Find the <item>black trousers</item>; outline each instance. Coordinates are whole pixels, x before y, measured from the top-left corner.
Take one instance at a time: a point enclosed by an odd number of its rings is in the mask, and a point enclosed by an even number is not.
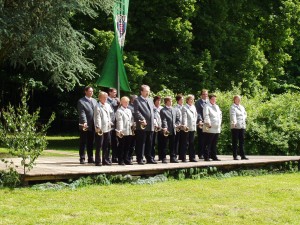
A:
[[[153,132],[152,142],[151,155],[154,160],[155,156],[155,150],[156,142],[157,140],[157,144],[158,154],[159,160],[162,160],[162,155],[163,143],[162,145],[163,139],[163,134],[160,130],[159,132]]]
[[[81,160],[85,160],[85,148],[87,151],[88,160],[93,160],[93,147],[95,134],[94,130],[90,131],[89,130],[87,131],[80,130],[80,137],[79,152],[79,156]]]
[[[178,131],[180,132],[176,132],[175,139],[175,147],[174,145],[175,150],[175,154],[178,155],[179,159],[181,156],[181,149],[182,145],[181,147],[182,143],[181,145],[182,141],[182,132],[185,132],[183,131]]]
[[[190,131],[188,132],[182,132],[182,146],[181,150],[182,150],[180,159],[183,160],[187,159],[186,158],[187,150],[189,154],[189,160],[191,160],[195,159],[195,152],[194,145],[195,131]]]
[[[129,148],[131,143],[132,137],[131,135],[126,135],[128,136],[124,136],[121,138],[118,137],[118,143],[119,141],[118,150],[118,162],[121,163],[127,162],[131,161],[131,158],[129,158]]]
[[[245,129],[231,129],[232,137],[232,143],[233,157],[236,158],[238,154],[238,146],[239,148],[239,155],[243,158],[245,157],[244,146]]]
[[[129,148],[128,154],[128,158],[132,159],[133,155],[135,151],[136,145],[136,136],[134,135],[135,136],[131,136],[131,142]]]
[[[211,158],[213,159],[217,159],[217,144],[219,136],[219,133],[204,133],[204,158],[207,159]]]
[[[204,156],[204,135],[203,130],[198,127],[197,128],[197,134],[198,146],[197,153],[200,159],[201,156]]]
[[[173,160],[171,159],[176,159],[175,146],[175,135],[173,134],[166,137],[164,136],[162,136],[162,147],[161,160],[166,159],[167,152],[168,148],[167,149],[167,144],[169,144],[169,149],[170,159]]]
[[[153,158],[151,154],[152,145],[153,131],[149,131],[137,130],[135,131],[136,137],[136,147],[137,161],[139,161],[143,160],[144,156],[145,156],[148,161],[151,160],[153,160]]]
[[[113,161],[114,160],[116,160],[118,156],[118,139],[116,135],[116,131],[114,129],[110,131],[110,133],[111,139],[109,148],[111,148],[111,153]]]
[[[110,138],[111,140],[110,133],[111,132],[106,132],[105,134],[104,132],[102,136],[96,135],[96,148],[95,159],[95,163],[101,163],[100,154],[100,149],[102,149],[102,161],[105,162],[110,162],[109,154]]]

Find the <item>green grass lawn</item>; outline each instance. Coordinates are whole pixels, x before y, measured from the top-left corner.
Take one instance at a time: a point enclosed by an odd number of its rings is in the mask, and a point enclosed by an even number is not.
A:
[[[75,136],[47,136],[46,138],[48,142],[47,149],[50,150],[55,150],[59,151],[57,153],[44,151],[41,155],[44,156],[67,156],[71,153],[78,153],[79,141],[79,137]],[[4,158],[13,157],[8,152],[7,148],[0,147],[0,158]],[[62,153],[66,152],[66,154]]]
[[[40,191],[24,188],[12,190],[6,189],[0,189],[0,224],[299,224],[300,218],[300,173],[291,174],[271,175],[252,177],[238,177],[223,179],[212,179],[172,181],[150,185],[132,185],[90,186],[74,190],[49,191]]]

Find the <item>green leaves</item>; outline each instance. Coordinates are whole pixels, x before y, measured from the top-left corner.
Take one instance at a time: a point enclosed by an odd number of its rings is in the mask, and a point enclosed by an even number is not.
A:
[[[21,99],[21,103],[18,107],[14,107],[11,105],[8,106],[7,110],[2,112],[4,121],[1,130],[2,135],[1,136],[1,140],[6,146],[9,150],[9,153],[13,155],[21,158],[21,164],[23,168],[23,172],[24,174],[30,170],[33,166],[35,161],[46,147],[47,145],[46,136],[46,132],[55,117],[54,112],[51,116],[49,120],[46,124],[41,124],[39,121],[39,117],[40,109],[37,110],[31,114],[27,105],[28,97],[28,91],[25,86]]]

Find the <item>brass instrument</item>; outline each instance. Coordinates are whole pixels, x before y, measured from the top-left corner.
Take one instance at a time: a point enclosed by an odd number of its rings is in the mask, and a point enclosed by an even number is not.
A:
[[[143,130],[146,128],[147,124],[145,124],[145,122],[141,120],[139,120],[140,124],[140,128]]]
[[[202,129],[204,124],[203,123],[202,121],[198,121],[200,122],[197,124],[200,129]]]
[[[185,132],[189,132],[189,128],[186,126],[182,126],[182,130]]]
[[[170,132],[168,130],[164,130],[163,133],[164,136],[167,137],[169,136]]]
[[[161,131],[162,128],[157,126],[154,127],[154,132],[158,132]]]
[[[131,127],[132,135],[133,136],[135,136],[136,125],[135,121]]]
[[[176,132],[180,132],[181,128],[181,125],[177,125],[176,128],[175,126]]]
[[[96,133],[98,136],[102,136],[103,135],[103,131],[99,128],[96,128]]]
[[[121,131],[116,130],[116,136],[120,138],[123,138],[124,137],[124,133]]]
[[[212,126],[208,123],[205,123],[205,130],[208,131],[211,127]]]
[[[88,130],[88,126],[85,127],[84,124],[79,124],[79,126],[81,126],[83,131],[87,131]]]

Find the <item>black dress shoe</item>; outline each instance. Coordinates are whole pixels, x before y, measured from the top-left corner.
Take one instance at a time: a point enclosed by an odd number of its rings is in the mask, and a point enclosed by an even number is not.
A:
[[[127,165],[133,165],[132,161],[125,161],[123,162]]]
[[[167,162],[168,164],[167,159],[163,159],[162,162],[162,163],[167,164]]]
[[[95,163],[95,166],[102,166],[102,164],[100,163]]]
[[[205,156],[201,155],[200,154],[199,159],[204,159],[204,157]]]
[[[140,165],[144,165],[145,163],[144,164],[143,160],[140,160],[136,162]]]
[[[112,165],[111,162],[107,161],[103,161],[102,165],[104,165],[111,166]]]
[[[187,162],[186,159],[182,159],[182,162],[186,163]]]
[[[156,164],[158,163],[154,160],[147,160],[147,164]]]
[[[193,162],[197,162],[199,161],[195,159],[191,159],[188,161]]]
[[[88,163],[95,163],[94,159],[90,159],[89,158]]]
[[[117,158],[113,158],[112,161],[112,163],[118,163],[118,159]]]
[[[217,158],[213,158],[212,161],[221,161],[221,160]]]
[[[205,161],[212,161],[208,158],[207,158],[205,159],[203,160]]]
[[[233,160],[240,160],[236,157],[234,157]]]
[[[178,163],[180,162],[176,159],[172,159],[171,158],[170,163]]]
[[[123,162],[118,162],[118,166],[119,165],[125,166],[125,163]]]
[[[85,164],[85,160],[84,159],[80,159],[80,164]]]
[[[248,160],[250,159],[246,157],[242,157],[241,160]]]

